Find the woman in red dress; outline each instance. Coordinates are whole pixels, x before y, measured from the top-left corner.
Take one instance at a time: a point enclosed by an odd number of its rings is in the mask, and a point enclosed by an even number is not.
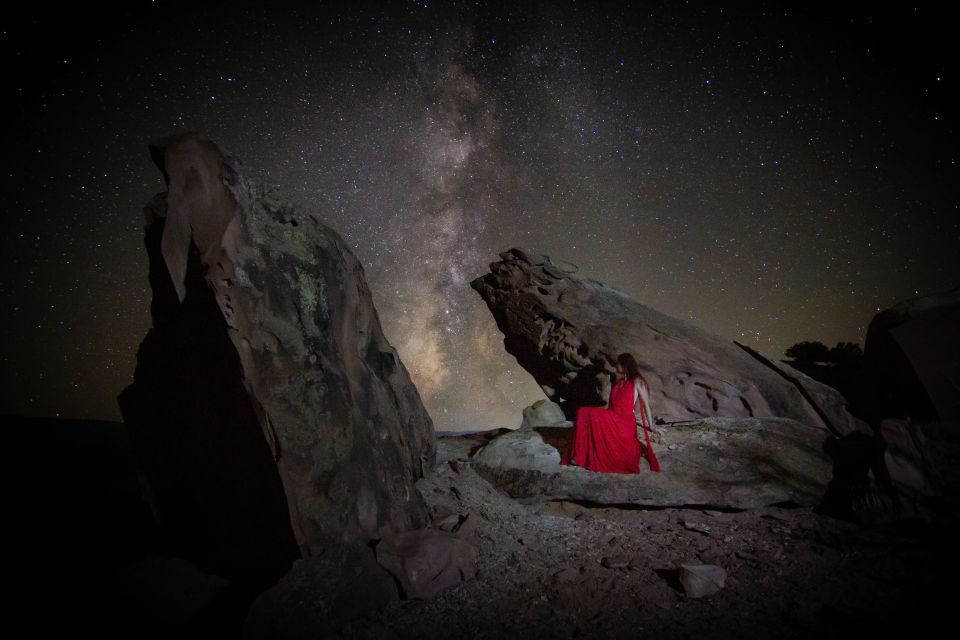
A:
[[[573,435],[568,455],[561,460],[561,464],[575,465],[593,471],[613,473],[638,473],[642,447],[637,434],[635,407],[639,406],[639,414],[646,441],[646,456],[652,470],[659,471],[659,465],[650,445],[648,432],[651,416],[649,405],[649,388],[633,356],[623,352],[617,359],[617,381],[612,388],[608,407],[580,407],[577,411]]]

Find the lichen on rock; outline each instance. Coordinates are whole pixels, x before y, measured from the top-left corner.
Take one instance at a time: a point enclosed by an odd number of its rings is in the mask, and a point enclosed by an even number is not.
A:
[[[320,557],[329,549],[366,544],[383,530],[402,531],[423,527],[428,516],[414,483],[431,469],[435,453],[434,427],[399,356],[383,335],[361,264],[340,237],[313,215],[284,200],[276,190],[245,177],[239,163],[197,133],[170,137],[151,145],[151,155],[167,181],[167,190],[146,206],[146,242],[150,265],[153,325],[140,347],[134,381],[118,398],[157,516],[197,559],[225,575],[274,581],[298,557]]]

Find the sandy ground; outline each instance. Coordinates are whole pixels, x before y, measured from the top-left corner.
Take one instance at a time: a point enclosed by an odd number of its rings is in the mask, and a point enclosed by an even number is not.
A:
[[[341,638],[538,638],[634,637],[650,634],[656,637],[738,637],[817,638],[918,629],[948,617],[954,604],[954,577],[958,570],[956,525],[909,522],[867,529],[801,508],[777,508],[731,513],[698,510],[601,508],[567,502],[521,503],[498,492],[472,469],[468,454],[479,442],[469,437],[441,437],[435,473],[419,485],[437,523],[452,513],[466,515],[475,528],[468,536],[479,552],[477,575],[427,600],[406,600],[345,627]],[[686,596],[677,576],[680,564],[714,564],[728,572],[723,590],[697,600]]]

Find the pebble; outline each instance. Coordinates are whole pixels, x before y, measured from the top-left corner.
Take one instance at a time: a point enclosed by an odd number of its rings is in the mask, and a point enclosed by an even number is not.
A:
[[[629,568],[631,562],[631,558],[623,555],[615,556],[603,557],[601,561],[601,565],[609,569]]]
[[[714,594],[723,588],[727,576],[726,572],[722,567],[715,565],[703,565],[681,564],[680,569],[680,581],[687,596],[691,598],[699,598]]]
[[[687,521],[683,521],[683,525],[685,529],[709,535],[711,530],[710,526],[702,523],[693,522]]]

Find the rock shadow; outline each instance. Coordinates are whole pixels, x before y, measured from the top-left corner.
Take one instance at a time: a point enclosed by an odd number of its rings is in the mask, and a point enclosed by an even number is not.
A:
[[[535,427],[534,429],[542,438],[546,444],[556,449],[562,456],[566,454],[569,449],[572,439],[573,427],[543,427]]]

